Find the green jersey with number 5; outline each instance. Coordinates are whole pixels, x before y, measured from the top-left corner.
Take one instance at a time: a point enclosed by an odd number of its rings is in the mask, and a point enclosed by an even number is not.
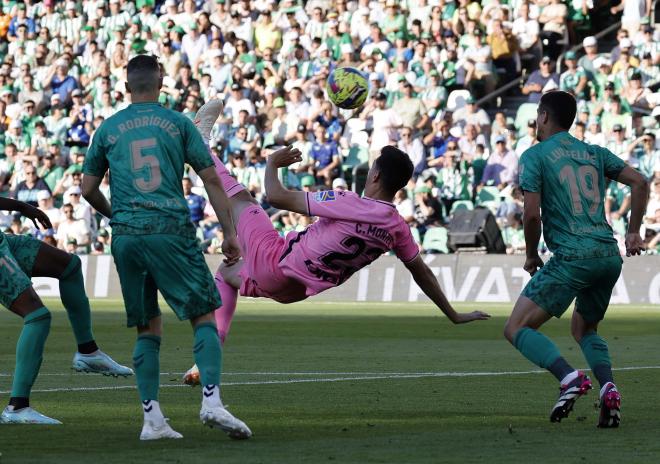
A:
[[[541,197],[543,235],[550,251],[558,255],[574,258],[586,258],[619,255],[619,250],[611,229],[606,220],[604,210],[604,199],[607,183],[605,178],[616,179],[625,166],[623,161],[607,149],[581,142],[566,132],[560,132],[525,151],[521,157],[519,165],[520,186],[524,191],[540,193]]]
[[[201,136],[192,121],[179,113],[166,109],[155,103],[138,103],[131,105],[104,121],[95,133],[84,162],[83,173],[102,177],[109,168],[112,211],[113,215],[111,222],[114,234],[168,233],[172,234],[193,233],[189,211],[182,191],[182,180],[185,162],[198,172],[214,164]]]

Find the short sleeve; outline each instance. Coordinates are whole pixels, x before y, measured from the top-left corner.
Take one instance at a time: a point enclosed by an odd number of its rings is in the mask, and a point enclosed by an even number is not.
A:
[[[538,156],[535,150],[531,149],[527,149],[522,155],[519,162],[519,184],[522,190],[525,191],[537,193],[541,193],[542,187],[542,181],[541,164]]]
[[[623,160],[606,148],[598,147],[601,155],[603,158],[603,163],[606,176],[611,179],[616,180],[623,169],[625,168],[626,164]]]
[[[188,118],[183,117],[181,118],[184,122],[184,129],[183,133],[185,153],[185,161],[192,167],[195,172],[198,172],[209,167],[214,166],[214,162],[205,143],[196,127],[194,125]]]
[[[416,258],[419,253],[419,247],[415,241],[409,226],[402,222],[403,228],[402,226],[399,234],[398,234],[396,243],[394,245],[394,251],[398,259],[405,263],[409,262]]]
[[[105,132],[102,125],[94,135],[92,139],[92,142],[86,154],[83,166],[83,173],[86,174],[98,177],[103,177],[108,170],[107,149],[104,144],[105,140]]]

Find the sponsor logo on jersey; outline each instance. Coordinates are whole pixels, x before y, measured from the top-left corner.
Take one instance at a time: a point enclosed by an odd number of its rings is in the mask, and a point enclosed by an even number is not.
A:
[[[329,190],[325,191],[319,191],[314,194],[314,200],[317,202],[324,202],[335,201],[336,199],[336,192],[333,190]]]

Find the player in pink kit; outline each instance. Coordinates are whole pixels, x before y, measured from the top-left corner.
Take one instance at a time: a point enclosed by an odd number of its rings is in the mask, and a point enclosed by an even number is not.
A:
[[[421,289],[443,312],[455,324],[488,319],[489,315],[480,311],[457,313],[444,295],[433,273],[423,261],[409,228],[392,203],[395,193],[406,185],[413,172],[413,166],[407,154],[392,146],[385,146],[369,171],[363,198],[350,191],[323,191],[311,193],[287,190],[278,179],[278,169],[301,161],[301,152],[287,146],[267,156],[265,187],[269,203],[276,208],[319,217],[317,221],[301,232],[291,232],[284,238],[275,230],[268,216],[241,184],[232,177],[221,162],[216,159],[216,169],[232,206],[232,213],[237,226],[237,234],[242,252],[242,260],[230,266],[222,264],[215,276],[223,305],[214,312],[221,341],[226,338],[236,306],[237,290],[244,296],[269,298],[282,303],[296,302],[341,284],[357,271],[368,265],[383,254],[392,250],[408,269]],[[184,383],[196,384],[195,367],[184,375]]]

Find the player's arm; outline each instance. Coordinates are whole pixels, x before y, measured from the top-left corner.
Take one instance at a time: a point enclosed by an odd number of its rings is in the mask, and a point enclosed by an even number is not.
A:
[[[83,197],[94,209],[107,218],[112,218],[112,210],[110,202],[108,200],[99,189],[103,178],[103,175],[101,177],[89,174],[84,174],[81,188]]]
[[[475,311],[468,313],[460,313],[456,312],[442,291],[435,276],[431,270],[424,262],[419,253],[415,258],[408,262],[403,263],[409,271],[417,284],[422,290],[442,311],[447,317],[451,321],[455,324],[465,323],[477,320],[487,320],[491,315],[480,311]]]
[[[222,244],[222,250],[225,257],[225,262],[230,265],[236,263],[240,257],[240,247],[237,240],[235,226],[231,214],[231,209],[229,200],[215,169],[215,165],[200,170],[197,174],[202,180],[210,202],[216,214],[222,228],[224,235],[224,240]]]
[[[9,211],[17,211],[21,213],[21,215],[25,216],[31,219],[37,229],[39,228],[37,222],[42,225],[43,228],[48,229],[52,229],[53,227],[49,218],[45,212],[26,203],[13,199],[0,197],[0,210]]]
[[[627,256],[640,254],[644,247],[644,242],[639,233],[649,194],[649,188],[648,183],[643,175],[629,166],[625,166],[618,176],[616,180],[631,187],[631,211],[628,228],[625,240]]]
[[[286,189],[281,183],[278,177],[278,169],[281,167],[286,167],[302,160],[301,152],[297,149],[287,146],[268,155],[265,176],[265,188],[267,197],[270,204],[276,208],[295,212],[309,216],[307,201],[307,194],[303,192],[293,191]]]
[[[532,275],[536,272],[538,268],[543,267],[543,262],[538,254],[538,247],[542,231],[541,213],[540,211],[541,197],[540,193],[535,192],[525,191],[524,196],[523,221],[523,226],[526,245],[526,261],[523,269]]]

